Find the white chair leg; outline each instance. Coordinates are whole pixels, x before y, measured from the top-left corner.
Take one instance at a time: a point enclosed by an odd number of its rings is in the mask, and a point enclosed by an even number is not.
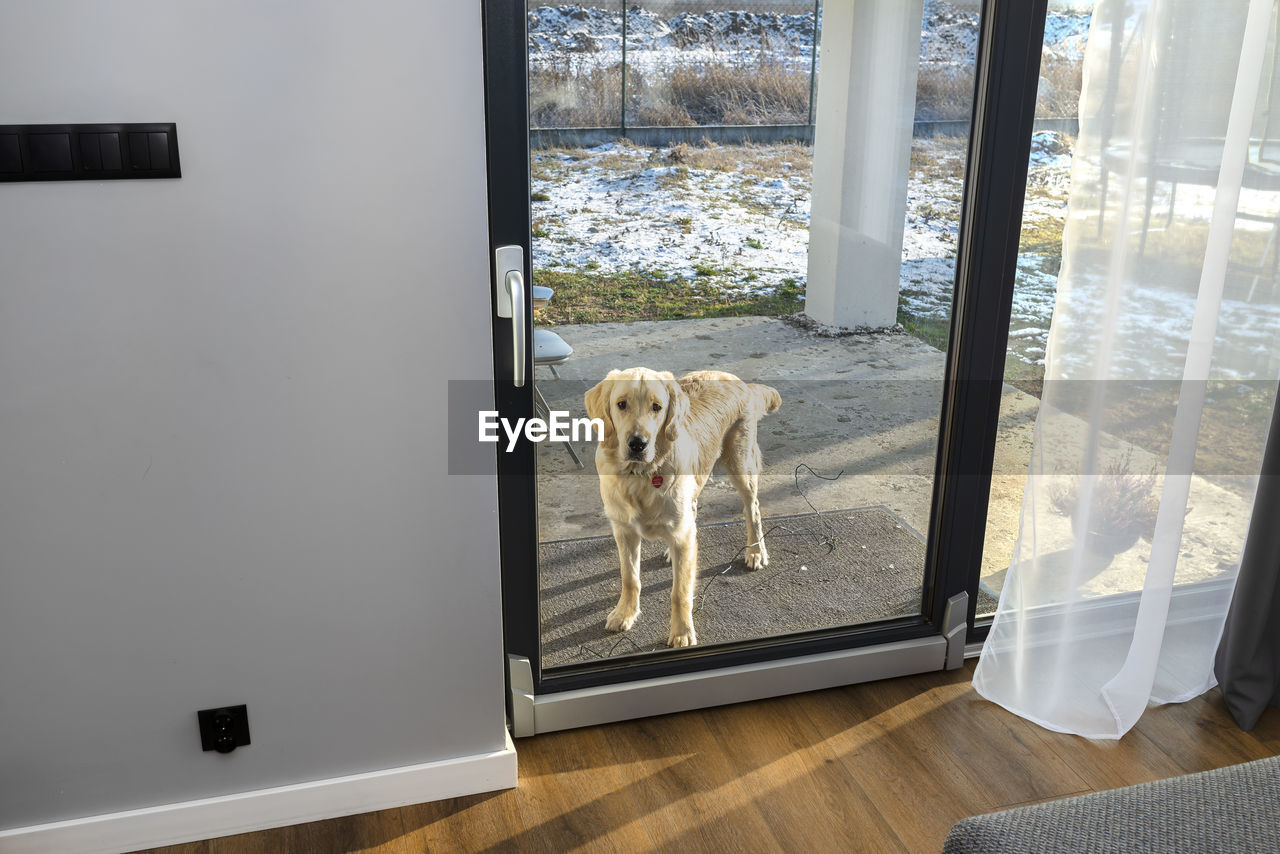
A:
[[[543,419],[550,419],[550,413],[549,406],[535,382],[534,389],[535,399],[534,401],[536,414]],[[570,440],[563,444],[579,470],[585,468],[584,464],[576,452]]]
[[[535,381],[534,390],[534,403],[536,416],[545,420],[550,419],[550,414],[548,404],[537,386]]]

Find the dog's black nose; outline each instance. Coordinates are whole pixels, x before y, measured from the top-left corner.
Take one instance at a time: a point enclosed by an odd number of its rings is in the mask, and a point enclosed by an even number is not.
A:
[[[628,442],[628,446],[633,454],[639,454],[643,452],[647,445],[647,440],[639,436],[632,436]]]

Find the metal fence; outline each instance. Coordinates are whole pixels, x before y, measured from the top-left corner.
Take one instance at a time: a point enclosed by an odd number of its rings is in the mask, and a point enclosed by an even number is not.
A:
[[[812,141],[818,76],[822,0],[589,0],[589,4],[535,6],[529,10],[529,84],[531,143],[536,147],[593,145],[624,137],[646,146],[710,141],[717,143]],[[955,46],[977,41],[978,4],[965,0],[932,0],[926,4],[914,132],[916,136],[967,134],[974,86],[972,57]],[[1036,129],[1075,133],[1080,62],[1047,52],[1042,71],[1058,99],[1038,105]]]
[[[538,130],[573,128],[608,129],[618,136],[640,128],[771,127],[803,127],[812,125],[817,61],[817,30],[820,23],[820,0],[596,0],[590,5],[537,6],[529,11],[529,77],[531,129]]]

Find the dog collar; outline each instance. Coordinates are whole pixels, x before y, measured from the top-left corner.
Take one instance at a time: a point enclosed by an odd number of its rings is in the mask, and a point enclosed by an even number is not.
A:
[[[638,477],[648,477],[649,481],[653,488],[660,489],[663,485],[665,481],[664,475],[660,474],[647,475],[641,471],[632,471],[631,474]]]

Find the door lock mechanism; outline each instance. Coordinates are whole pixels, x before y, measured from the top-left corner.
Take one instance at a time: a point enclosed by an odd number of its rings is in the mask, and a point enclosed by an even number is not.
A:
[[[528,306],[525,289],[523,248],[516,245],[501,246],[495,250],[495,282],[497,289],[497,312],[499,317],[510,318],[512,322],[512,380],[516,389],[525,386],[527,344],[526,339],[527,312]]]

